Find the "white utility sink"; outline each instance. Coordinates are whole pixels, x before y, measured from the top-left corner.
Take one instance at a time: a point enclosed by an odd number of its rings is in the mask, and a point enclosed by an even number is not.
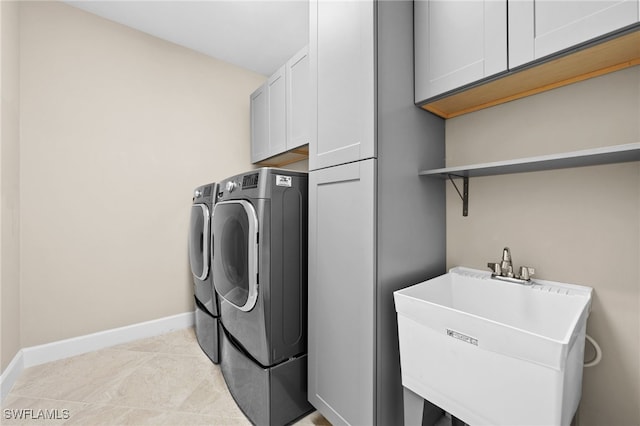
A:
[[[491,273],[458,267],[441,276],[395,292],[394,297],[397,313],[403,386],[471,425],[569,425],[580,401],[586,322],[590,308],[592,288],[536,279],[530,286],[491,279]]]

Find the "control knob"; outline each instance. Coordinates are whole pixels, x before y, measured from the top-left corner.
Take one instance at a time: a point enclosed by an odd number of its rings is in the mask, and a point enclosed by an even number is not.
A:
[[[237,185],[237,183],[233,181],[228,181],[226,184],[226,189],[228,192],[232,192],[236,189]]]

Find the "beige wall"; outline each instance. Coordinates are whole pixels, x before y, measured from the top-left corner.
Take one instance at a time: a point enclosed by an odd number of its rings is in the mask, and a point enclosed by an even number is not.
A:
[[[539,278],[593,286],[595,293],[587,331],[603,348],[602,364],[584,370],[583,394],[580,411],[580,426],[640,424],[640,254],[640,162],[470,179],[469,217],[463,217],[461,200],[449,184],[447,191],[447,267],[459,265],[485,269],[488,261],[498,261],[504,246],[510,246],[515,264],[535,267]],[[610,145],[640,142],[640,66],[449,120],[446,124],[447,166],[539,155]],[[586,357],[593,356],[588,347]]]
[[[21,187],[22,347],[34,345],[194,310],[187,254],[187,231],[193,187],[250,169],[249,157],[249,95],[266,78],[56,2],[25,2],[21,7]]]
[[[0,216],[0,291],[1,333],[0,371],[4,370],[20,348],[20,289],[19,285],[20,273],[19,253],[20,241],[19,229],[20,219],[19,186],[19,21],[18,4],[11,1],[0,1],[0,87],[1,99],[0,130],[0,193],[1,197]]]

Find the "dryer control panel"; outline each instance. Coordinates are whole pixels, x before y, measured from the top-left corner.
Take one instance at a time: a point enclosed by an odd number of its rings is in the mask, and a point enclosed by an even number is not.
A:
[[[247,174],[233,177],[228,179],[221,188],[221,190],[217,195],[217,199],[220,200],[224,197],[225,193],[229,194],[236,192],[234,191],[251,189],[258,187],[259,179],[259,173],[257,172],[255,173]]]
[[[294,189],[299,185],[307,186],[307,173],[303,172],[265,167],[230,177],[222,181],[218,185],[218,191],[215,198],[217,202],[234,199],[267,199],[271,198],[273,192],[280,192],[283,190]],[[304,176],[304,183],[297,181]]]

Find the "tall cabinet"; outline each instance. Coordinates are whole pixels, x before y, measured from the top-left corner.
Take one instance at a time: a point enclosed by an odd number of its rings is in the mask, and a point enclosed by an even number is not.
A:
[[[334,425],[379,425],[402,424],[402,392],[393,291],[445,272],[445,215],[444,182],[418,177],[418,171],[428,167],[436,168],[444,165],[444,120],[414,106],[413,84],[413,1],[370,1],[342,2],[313,0],[310,5],[310,67],[313,92],[309,154],[309,275],[308,394],[310,402]]]

